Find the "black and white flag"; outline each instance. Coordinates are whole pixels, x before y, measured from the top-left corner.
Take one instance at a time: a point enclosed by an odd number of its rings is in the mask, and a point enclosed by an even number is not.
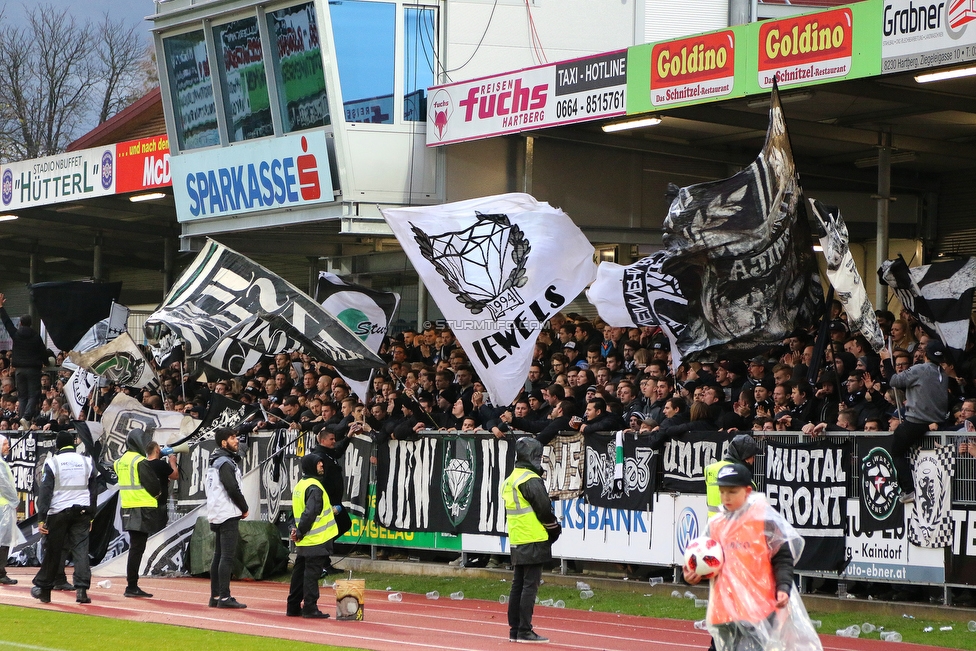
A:
[[[494,404],[509,404],[522,389],[532,359],[535,340],[548,319],[576,297],[595,278],[594,248],[567,214],[526,194],[507,194],[436,206],[383,210],[383,215],[461,344],[468,353]]]
[[[80,368],[119,385],[145,388],[156,380],[155,372],[127,331],[103,345],[85,352],[70,351],[69,359]]]
[[[186,358],[199,376],[241,376],[266,356],[302,350],[315,359],[331,364],[348,377],[357,380],[369,379],[372,369],[383,366],[383,361],[340,321],[328,313],[314,300],[280,277],[243,256],[211,240],[175,284],[160,307],[145,323],[145,332],[150,344],[156,345],[172,332],[184,341]]]
[[[693,359],[713,359],[719,347],[724,355],[744,358],[779,343],[793,331],[813,323],[822,313],[823,295],[801,198],[801,193],[778,91],[774,87],[771,100],[770,120],[764,147],[756,160],[732,177],[679,189],[663,225],[663,241],[667,255],[660,272],[679,279],[681,293],[688,301],[688,322],[680,334],[672,333],[672,355]]]
[[[560,500],[576,498],[583,492],[584,467],[585,455],[584,437],[580,432],[569,434],[561,434],[553,438],[543,449],[542,459],[543,479],[550,497],[554,500]]]
[[[780,444],[769,440],[766,446],[765,461],[765,493],[771,505],[803,536],[805,543],[802,555],[795,563],[796,569],[833,572],[842,570],[846,557],[845,530],[847,519],[847,484],[851,469],[852,445],[839,445],[824,441],[796,444]]]
[[[685,493],[705,494],[704,468],[710,464],[722,459],[733,435],[727,433],[695,431],[672,437],[665,445],[662,455],[663,490]]]
[[[123,393],[117,393],[102,415],[101,462],[110,465],[124,454],[129,432],[134,429],[141,429],[162,447],[169,446],[180,441],[197,428],[200,422],[180,412],[149,409],[133,398]]]
[[[423,437],[415,441],[390,441],[377,449],[377,498],[376,521],[382,526],[392,530],[456,533],[475,533],[497,535],[505,532],[505,510],[500,494],[503,483],[514,466],[514,448],[506,440],[493,437],[462,437],[436,435]]]
[[[653,503],[651,499],[655,485],[657,459],[646,438],[627,434],[622,437],[623,482],[615,482],[614,473],[617,462],[617,436],[613,434],[586,434],[586,483],[585,492],[587,502],[595,506],[638,511],[649,510]]]
[[[259,404],[248,405],[216,393],[211,393],[207,410],[202,419],[198,428],[184,440],[178,441],[178,443],[188,442],[193,443],[203,440],[212,440],[216,430],[223,428],[235,429],[244,422],[261,410]]]
[[[345,449],[343,460],[343,471],[345,483],[343,502],[344,507],[352,513],[360,517],[364,517],[368,509],[369,499],[369,491],[372,449],[373,443],[370,437],[363,435],[357,435],[349,437],[350,444]]]
[[[973,292],[976,287],[976,258],[972,257],[910,268],[900,255],[898,259],[885,261],[877,273],[883,282],[891,287],[904,306],[918,321],[930,336],[938,338],[945,344],[954,360],[958,358],[966,348],[973,306]]]
[[[128,307],[113,302],[109,316],[95,323],[74,346],[73,350],[82,353],[90,351],[106,344],[127,331],[127,322],[130,311]],[[63,361],[63,368],[74,371],[65,385],[65,398],[74,419],[81,419],[84,408],[98,382],[98,375],[73,363],[70,358]]]
[[[400,299],[399,293],[391,292],[381,292],[355,284],[345,282],[337,275],[327,272],[319,272],[315,298],[327,312],[342,322],[374,352],[378,353],[396,313]],[[343,378],[361,400],[365,400],[369,386],[368,380],[354,380],[343,375]]]
[[[848,316],[848,324],[852,331],[863,335],[875,352],[880,351],[885,345],[884,337],[872,304],[868,298],[866,289],[849,249],[849,233],[839,209],[833,206],[827,206],[816,200],[809,199],[811,211],[818,220],[821,231],[818,235],[826,262],[826,274],[835,291],[835,298],[841,302]]]
[[[951,500],[952,486],[955,464],[955,449],[953,443],[945,445],[937,444],[934,450],[924,450],[917,447],[910,453],[915,487],[915,500],[910,509],[908,520],[908,539],[911,544],[921,547],[934,548],[948,547],[953,541],[953,517]]]

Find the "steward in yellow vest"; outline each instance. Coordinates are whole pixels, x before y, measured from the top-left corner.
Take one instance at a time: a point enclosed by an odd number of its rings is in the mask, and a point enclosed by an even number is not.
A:
[[[524,437],[515,442],[516,461],[514,470],[504,483],[501,496],[505,504],[510,548],[514,573],[508,607],[508,618],[510,629],[510,641],[531,642],[548,642],[547,638],[537,634],[532,628],[532,615],[544,565],[552,560],[551,546],[561,534],[561,527],[552,510],[552,504],[541,476],[542,443],[531,437]]]
[[[153,596],[138,587],[138,581],[141,563],[149,535],[155,531],[155,514],[161,491],[159,479],[146,458],[146,447],[153,438],[141,429],[134,429],[129,432],[126,445],[127,450],[114,464],[114,469],[117,476],[123,528],[128,533],[130,546],[127,561],[127,585],[124,596],[148,598]]]
[[[286,615],[314,619],[324,619],[330,616],[317,608],[319,596],[319,581],[324,566],[332,552],[333,540],[340,535],[335,516],[343,511],[340,504],[333,506],[323,485],[324,465],[320,455],[309,453],[302,458],[301,465],[303,477],[295,486],[292,497],[293,513],[296,525],[291,532],[291,539],[296,545],[297,551],[286,608]]]

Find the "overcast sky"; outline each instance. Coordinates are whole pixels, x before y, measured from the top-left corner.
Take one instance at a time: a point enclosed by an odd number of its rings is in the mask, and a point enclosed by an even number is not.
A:
[[[93,20],[100,20],[102,15],[107,11],[113,20],[123,18],[127,24],[139,26],[147,35],[152,22],[142,20],[155,12],[154,0],[43,0],[39,2],[35,0],[0,0],[0,8],[4,8],[2,20],[5,23],[11,22],[18,24],[24,22],[25,6],[50,5],[59,10],[68,9],[78,21]]]

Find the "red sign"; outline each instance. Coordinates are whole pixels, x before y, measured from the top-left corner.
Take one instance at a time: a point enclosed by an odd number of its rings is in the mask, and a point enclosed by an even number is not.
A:
[[[651,102],[656,106],[731,94],[734,83],[734,62],[735,36],[731,29],[658,44],[653,47],[651,58]]]
[[[835,10],[762,23],[760,27],[758,65],[760,87],[771,87],[774,77],[778,78],[780,86],[803,83],[829,78],[846,76],[850,71],[853,43],[853,14],[849,8]]]
[[[148,138],[120,143],[116,144],[116,193],[124,193],[171,186],[170,154],[168,136],[161,135]]]

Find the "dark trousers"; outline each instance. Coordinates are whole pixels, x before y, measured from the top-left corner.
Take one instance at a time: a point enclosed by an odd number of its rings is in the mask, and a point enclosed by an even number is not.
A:
[[[319,587],[319,582],[323,568],[330,557],[324,555],[318,556],[307,556],[297,555],[295,561],[290,585],[290,589],[287,599],[287,612],[294,614],[299,612],[312,613],[318,610],[317,603],[320,594]]]
[[[510,636],[521,634],[526,634],[532,631],[532,619],[535,601],[541,581],[543,568],[542,564],[534,564],[530,565],[515,565],[508,606],[508,620],[510,628]]]
[[[232,518],[218,525],[211,524],[211,530],[215,533],[214,554],[210,570],[211,582],[211,596],[223,599],[230,598],[230,583],[239,535],[239,518]]]
[[[73,507],[65,511],[48,516],[47,523],[48,533],[45,537],[44,556],[39,570],[33,580],[33,584],[41,588],[50,590],[55,584],[56,579],[63,571],[62,550],[70,551],[74,564],[73,582],[76,589],[90,587],[91,575],[89,563],[89,533],[91,521],[88,515],[83,513],[81,507]]]
[[[127,587],[132,588],[138,587],[138,581],[140,574],[140,569],[141,563],[146,547],[149,534],[141,531],[128,531],[130,541],[130,545],[127,562]]]
[[[41,368],[17,368],[15,374],[15,381],[18,394],[18,414],[20,418],[31,419],[37,415],[41,391]]]
[[[904,494],[914,492],[914,480],[907,454],[910,449],[919,443],[928,431],[929,424],[914,423],[904,420],[898,426],[893,433],[893,440],[891,453],[897,474],[898,484]]]
[[[9,546],[0,546],[0,577],[7,577],[6,567],[9,554]]]

